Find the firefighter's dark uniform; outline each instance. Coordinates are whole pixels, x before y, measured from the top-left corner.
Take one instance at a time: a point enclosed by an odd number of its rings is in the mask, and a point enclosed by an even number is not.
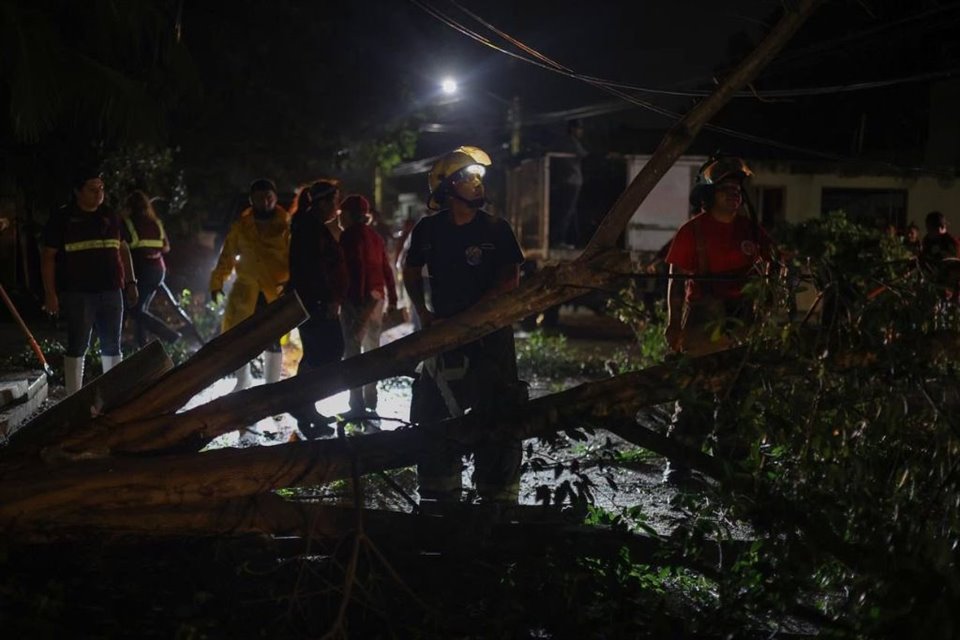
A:
[[[522,254],[508,223],[482,211],[467,225],[454,225],[447,210],[420,220],[411,237],[411,245],[405,263],[406,268],[427,267],[431,292],[430,299],[436,318],[448,318],[469,308],[496,283],[496,274],[502,266],[522,263]],[[420,363],[420,374],[413,387],[411,422],[432,423],[469,412],[494,420],[526,400],[526,387],[518,379],[512,328],[506,327],[474,342]],[[474,480],[479,496],[488,502],[516,502],[518,498],[521,454],[521,441],[494,437],[474,450],[475,466]],[[455,442],[437,438],[417,463],[421,498],[457,501],[461,495],[462,459]]]

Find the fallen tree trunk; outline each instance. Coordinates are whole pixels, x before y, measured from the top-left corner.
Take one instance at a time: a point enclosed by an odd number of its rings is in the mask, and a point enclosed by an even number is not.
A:
[[[361,473],[413,465],[429,440],[442,438],[466,451],[492,437],[524,439],[580,426],[592,419],[635,415],[639,407],[671,400],[683,388],[692,384],[716,386],[726,380],[734,369],[731,364],[743,356],[740,351],[715,353],[697,360],[697,365],[678,372],[664,365],[584,385],[526,403],[509,416],[476,413],[422,428],[380,433],[362,437],[290,444],[240,450],[226,449],[207,452],[102,460],[82,460],[52,475],[46,469],[16,478],[16,482],[0,486],[0,522],[13,523],[27,519],[48,519],[73,510],[88,508],[118,508],[220,500],[262,493],[278,488],[320,484],[351,477],[354,463]]]
[[[584,526],[554,508],[538,506],[518,506],[494,514],[489,507],[465,504],[450,505],[450,510],[442,515],[418,515],[385,510],[363,509],[360,513],[351,507],[313,504],[287,500],[274,495],[260,495],[247,498],[228,500],[213,504],[115,510],[84,510],[62,518],[47,528],[31,532],[34,542],[48,538],[87,537],[107,529],[116,534],[157,537],[176,536],[212,536],[258,534],[337,540],[356,533],[360,528],[380,547],[390,547],[414,554],[426,551],[451,555],[475,555],[479,547],[494,548],[498,554],[532,557],[562,546],[580,555],[607,557],[629,548],[632,561],[658,565],[678,563],[715,576],[719,565],[731,565],[753,541],[718,541],[694,562],[678,553],[656,537],[595,526]]]
[[[542,309],[574,298],[591,289],[607,287],[629,271],[629,257],[619,252],[612,252],[596,259],[589,265],[569,263],[547,270],[518,290],[477,306],[469,313],[437,323],[425,331],[415,333],[373,351],[267,386],[261,386],[235,393],[174,416],[159,416],[124,424],[112,425],[100,432],[98,444],[105,451],[143,452],[166,450],[196,450],[217,436],[303,404],[306,399],[318,400],[365,383],[393,376],[412,373],[417,364],[425,359],[467,343]]]

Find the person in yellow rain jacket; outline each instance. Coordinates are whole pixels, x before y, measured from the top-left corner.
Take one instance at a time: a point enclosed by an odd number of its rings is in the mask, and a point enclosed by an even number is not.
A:
[[[230,228],[217,263],[211,275],[210,284],[211,298],[216,300],[223,295],[224,283],[235,270],[237,277],[228,297],[221,330],[228,331],[262,307],[276,300],[280,295],[289,275],[290,214],[278,205],[277,188],[271,180],[259,179],[250,184],[250,208],[244,210]],[[282,356],[279,338],[264,352],[264,366],[265,382],[270,383],[280,381]],[[249,363],[238,369],[236,390],[247,388],[252,384]]]

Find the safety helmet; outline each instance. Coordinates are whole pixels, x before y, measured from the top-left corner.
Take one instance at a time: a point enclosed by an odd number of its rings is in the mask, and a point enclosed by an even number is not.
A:
[[[700,173],[703,184],[717,184],[725,180],[733,178],[741,181],[748,177],[754,175],[752,171],[743,159],[733,156],[721,156],[711,158],[701,168]]]
[[[480,148],[472,146],[462,146],[441,156],[433,166],[428,176],[428,183],[430,191],[428,206],[431,210],[438,210],[442,206],[442,202],[446,196],[452,180],[459,172],[473,167],[482,179],[486,167],[490,166],[492,162],[488,154]]]

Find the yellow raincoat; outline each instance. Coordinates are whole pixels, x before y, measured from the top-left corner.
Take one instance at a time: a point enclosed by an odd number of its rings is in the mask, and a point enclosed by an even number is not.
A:
[[[222,331],[227,331],[254,313],[258,296],[261,292],[268,303],[277,299],[289,277],[290,214],[278,205],[271,219],[258,223],[255,219],[251,208],[246,209],[231,227],[226,238],[217,263],[211,275],[210,291],[222,291],[226,281],[235,269],[237,278],[229,295],[222,324]]]

